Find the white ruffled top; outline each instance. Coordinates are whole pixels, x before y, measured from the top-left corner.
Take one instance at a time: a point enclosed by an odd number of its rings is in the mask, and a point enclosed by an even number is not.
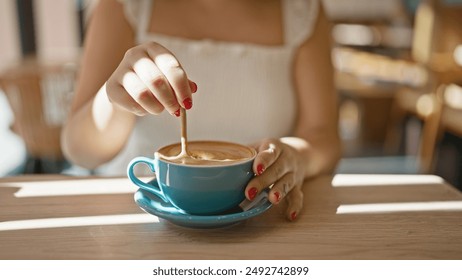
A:
[[[309,38],[313,30],[319,9],[319,2],[315,0],[282,0],[284,43],[279,46],[271,46],[247,43],[218,41],[206,39],[202,40],[194,40],[148,32],[148,26],[152,12],[153,0],[124,0],[125,15],[135,31],[138,44],[153,40],[173,52],[186,71],[189,78],[198,84],[198,92],[193,95],[193,108],[188,111],[188,140],[217,140],[230,141],[247,144],[269,137],[284,137],[292,134],[297,114],[297,102],[292,72],[294,54],[300,44]],[[136,156],[152,157],[155,151],[162,146],[180,141],[180,120],[164,111],[161,115],[139,117],[129,140],[122,152],[112,161],[99,168],[98,173],[110,175],[125,175],[128,162]]]

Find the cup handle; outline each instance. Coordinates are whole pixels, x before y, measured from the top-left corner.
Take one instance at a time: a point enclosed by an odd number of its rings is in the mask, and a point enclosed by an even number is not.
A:
[[[135,184],[142,189],[147,191],[157,196],[165,202],[168,202],[158,184],[157,180],[156,178],[154,184],[149,184],[142,181],[134,175],[134,168],[137,164],[142,163],[143,163],[149,166],[151,170],[155,173],[155,169],[154,162],[151,158],[143,157],[136,157],[129,163],[127,171],[127,174],[130,180]]]

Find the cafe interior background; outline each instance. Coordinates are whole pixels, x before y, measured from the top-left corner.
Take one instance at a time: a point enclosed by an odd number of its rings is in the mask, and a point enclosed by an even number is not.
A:
[[[339,100],[340,133],[343,141],[344,154],[338,168],[337,173],[374,174],[437,174],[462,191],[462,0],[324,0],[324,7],[332,23],[332,57]],[[65,121],[79,68],[79,60],[86,24],[96,1],[88,0],[0,0],[0,177],[28,174],[62,173],[72,175],[89,175],[91,171],[72,166],[64,158],[59,145],[61,127]]]

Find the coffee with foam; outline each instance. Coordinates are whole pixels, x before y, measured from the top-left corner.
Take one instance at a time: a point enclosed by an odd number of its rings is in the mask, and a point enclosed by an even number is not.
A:
[[[249,147],[240,144],[216,141],[190,141],[188,144],[188,151],[191,156],[183,157],[178,156],[181,151],[181,144],[179,143],[167,146],[156,152],[156,157],[163,160],[178,164],[205,166],[217,166],[228,165],[249,160],[253,158],[256,154],[255,150]]]

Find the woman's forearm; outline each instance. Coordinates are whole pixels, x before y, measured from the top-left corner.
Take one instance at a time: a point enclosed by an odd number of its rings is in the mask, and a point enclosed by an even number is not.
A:
[[[85,168],[93,169],[110,160],[118,154],[125,144],[133,128],[136,118],[134,115],[112,104],[107,97],[105,84],[98,92],[96,96],[81,107],[72,114],[70,116],[63,130],[61,139],[63,151],[67,159],[76,164]]]

